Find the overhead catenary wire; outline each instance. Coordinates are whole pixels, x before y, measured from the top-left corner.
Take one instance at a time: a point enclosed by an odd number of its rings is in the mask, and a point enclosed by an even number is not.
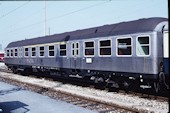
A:
[[[87,7],[82,8],[68,13],[58,16],[57,16],[47,19],[47,21],[52,21],[50,20],[56,19],[70,15],[78,12],[86,10],[90,8],[96,7],[97,6],[102,5],[111,1],[111,0],[110,1],[106,1],[101,3],[94,4]]]
[[[13,24],[6,27],[7,28],[12,27],[10,26],[14,26],[20,23],[24,22],[24,21],[29,19],[33,17],[31,16],[34,15],[38,16],[36,15],[41,13],[39,12],[45,8],[43,8],[39,9],[39,10],[34,12],[34,13],[28,15],[24,18],[20,20],[19,20]]]
[[[73,11],[63,14],[59,16],[57,16],[47,19],[47,21],[50,21],[55,20],[59,18],[67,16],[75,13],[81,11],[88,9],[91,7],[95,7],[95,5],[98,6],[98,4],[105,4],[103,2],[101,3],[96,4],[83,8],[82,8],[78,10]],[[44,22],[44,21],[45,20],[41,21],[25,26],[20,28],[14,29],[12,31],[6,32],[9,33],[17,31],[22,30],[23,30],[27,28],[29,28],[36,25],[40,24]],[[121,18],[123,16],[130,15],[128,14],[122,14]],[[119,17],[115,17],[112,19],[116,18],[120,18],[120,16]],[[146,6],[144,8],[143,6],[143,10],[145,8],[146,10]],[[132,14],[134,13],[130,12],[128,13]],[[109,1],[104,1],[107,2],[111,2]],[[133,11],[136,12],[138,11]],[[150,8],[150,5],[149,6]]]
[[[90,8],[96,7],[97,6],[102,5],[111,1],[103,1],[105,2],[95,4],[82,8],[68,13],[58,16],[53,17],[45,20],[47,21],[45,22],[49,21],[63,17],[76,13],[81,11],[86,10]],[[44,23],[44,20],[40,20],[42,21],[39,21],[35,23],[29,25],[19,28],[13,30],[5,33],[5,34],[8,33],[15,32],[16,31],[23,30],[30,27],[43,23]]]
[[[10,11],[5,14],[3,14],[0,18],[1,19],[7,16],[17,10],[28,4],[30,1],[28,1],[26,2],[21,5]]]
[[[81,11],[88,9],[93,7],[98,6],[111,1],[118,1],[116,0],[112,0],[108,1],[103,2],[105,3],[100,3],[89,6],[81,9],[70,12],[62,15],[53,17],[46,20],[46,21],[50,21],[54,20],[67,16],[78,12]],[[124,17],[130,14],[134,14],[131,12],[129,12],[125,14],[120,15],[122,16],[115,17],[112,19],[117,19],[123,17]],[[140,3],[133,5],[136,7],[139,7],[137,6],[142,4]],[[149,8],[147,7],[151,8],[153,8],[149,6],[151,5],[143,7],[144,8]],[[139,10],[135,10],[134,13],[136,13],[140,10],[142,9],[137,9]],[[155,6],[155,4],[151,4],[154,6]],[[36,24],[38,24],[42,23],[40,22],[38,23]],[[145,3],[145,1],[141,2],[144,3]],[[33,25],[35,25],[34,23]]]

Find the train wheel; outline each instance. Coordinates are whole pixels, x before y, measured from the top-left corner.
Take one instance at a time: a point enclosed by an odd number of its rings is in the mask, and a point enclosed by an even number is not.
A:
[[[14,67],[11,69],[14,74],[17,74],[18,72],[16,67]]]
[[[32,71],[31,69],[27,68],[25,68],[24,71],[21,72],[21,75],[26,76],[30,75]]]

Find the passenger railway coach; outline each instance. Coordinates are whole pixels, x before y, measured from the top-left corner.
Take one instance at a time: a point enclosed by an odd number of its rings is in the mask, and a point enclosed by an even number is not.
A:
[[[4,62],[4,56],[5,52],[2,50],[0,50],[0,62]]]
[[[108,25],[97,27],[58,34],[13,42],[8,45],[5,50],[6,53],[5,58],[5,63],[14,73],[21,72],[27,73],[32,71],[35,72],[49,72],[49,74],[56,76],[58,75],[67,77],[72,76],[83,78],[89,78],[89,80],[94,80],[95,83],[104,83],[110,85],[114,87],[131,88],[135,86],[139,88],[139,87],[150,88],[157,92],[162,88],[169,89],[168,83],[169,77],[169,55],[168,18],[154,17],[152,18],[145,18],[137,20]]]

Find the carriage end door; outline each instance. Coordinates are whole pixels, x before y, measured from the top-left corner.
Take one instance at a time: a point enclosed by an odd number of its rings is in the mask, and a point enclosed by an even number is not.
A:
[[[73,59],[72,62],[72,66],[75,70],[76,69],[80,68],[80,58],[79,57],[80,53],[79,49],[80,47],[79,46],[79,42],[73,42],[72,45],[72,55]]]
[[[163,38],[163,58],[164,62],[163,60],[164,70],[165,74],[169,74],[169,32],[168,31],[164,31]]]

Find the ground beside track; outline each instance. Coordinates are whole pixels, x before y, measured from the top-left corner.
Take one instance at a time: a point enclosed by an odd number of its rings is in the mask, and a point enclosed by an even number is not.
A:
[[[3,82],[0,82],[0,108],[4,111],[0,113],[98,113],[94,111],[93,111],[80,107],[67,103],[63,101],[57,100],[52,99],[46,96],[26,90],[20,88]]]

